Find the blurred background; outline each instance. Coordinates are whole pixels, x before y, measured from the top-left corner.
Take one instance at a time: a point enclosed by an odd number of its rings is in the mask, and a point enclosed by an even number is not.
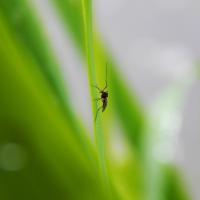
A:
[[[94,0],[93,4],[95,38],[101,42],[94,43],[96,53],[97,83],[102,89],[104,85],[106,64],[108,61],[108,76],[110,100],[106,111],[102,116],[106,160],[111,178],[111,184],[119,199],[158,200],[170,199],[183,200],[200,200],[200,194],[199,188],[200,182],[200,144],[199,126],[200,106],[199,74],[200,30],[200,2],[196,0]],[[112,199],[104,190],[104,186],[98,178],[98,167],[94,167],[97,163],[86,164],[87,151],[94,151],[94,161],[98,155],[98,149],[94,150],[96,140],[93,128],[94,124],[87,67],[82,49],[81,39],[76,39],[85,32],[79,28],[79,18],[83,20],[81,1],[77,0],[29,0],[11,1],[1,0],[1,31],[2,35],[1,48],[1,91],[2,101],[0,151],[0,168],[3,181],[0,185],[4,185],[1,194],[3,200],[26,199],[31,195],[30,199]],[[124,132],[144,133],[137,153],[137,145],[128,142],[130,138],[134,139],[135,135],[126,137]],[[99,43],[109,51],[108,56],[102,55],[102,47],[98,47]],[[147,191],[143,188],[143,177],[144,173],[146,178]],[[123,94],[123,86],[133,100]],[[89,150],[80,147],[79,142],[84,145],[89,146]],[[119,75],[120,81],[114,77],[115,69]],[[13,86],[7,86],[9,79],[13,82]],[[136,122],[136,128],[131,129],[131,124]],[[54,69],[54,56],[58,69]],[[26,110],[27,114],[15,114],[24,112],[21,108]],[[95,194],[90,195],[92,185]],[[87,133],[82,139],[81,132]],[[63,92],[67,91],[67,95],[63,98]],[[129,108],[129,100],[134,109]],[[146,124],[141,126],[143,118]],[[174,172],[180,179],[174,178]],[[27,190],[23,196],[23,187]],[[74,195],[75,190],[81,193]],[[12,66],[9,73],[8,66]],[[77,124],[81,122],[80,129]],[[66,139],[65,132],[69,134]],[[59,82],[56,77],[61,77]],[[122,89],[118,82],[122,83]],[[44,173],[44,177],[39,176]]]
[[[136,89],[138,95],[146,108],[151,109],[152,103],[154,106],[158,97],[165,92],[168,87],[173,87],[180,81],[186,82],[188,77],[191,76],[198,66],[200,49],[198,36],[200,33],[199,23],[200,15],[199,11],[200,7],[200,2],[197,0],[151,0],[147,1],[143,0],[112,0],[108,1],[104,0],[95,1],[98,24],[101,32],[120,63],[120,71],[127,79],[130,87]],[[175,135],[170,139],[173,147],[173,159],[169,161],[176,164],[184,174],[193,197],[196,200],[200,199],[199,187],[200,183],[200,175],[199,173],[200,159],[198,155],[199,150],[199,114],[200,109],[198,103],[200,99],[199,86],[199,79],[194,78],[187,90],[181,106],[178,121],[174,121],[175,125],[180,124]],[[174,116],[167,116],[173,119],[178,119]]]

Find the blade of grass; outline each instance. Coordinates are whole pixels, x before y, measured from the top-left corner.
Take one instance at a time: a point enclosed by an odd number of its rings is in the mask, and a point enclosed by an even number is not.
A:
[[[162,189],[163,189],[163,193],[166,194],[164,199],[167,200],[189,200],[191,199],[188,190],[184,190],[185,186],[183,183],[185,183],[185,181],[182,177],[182,175],[179,170],[175,167],[171,166],[165,166],[163,170],[164,172],[164,180],[165,180],[164,184],[165,184]]]
[[[1,133],[0,136],[1,142],[8,142],[13,141],[26,146],[26,150],[29,149],[29,153],[35,157],[27,157],[33,162],[25,169],[15,175],[0,170],[0,175],[4,178],[0,180],[0,185],[5,189],[3,198],[4,200],[17,199],[55,199],[55,197],[49,189],[63,195],[60,199],[102,199],[106,199],[105,194],[102,188],[97,170],[89,163],[87,158],[82,151],[81,147],[77,141],[70,123],[65,120],[65,117],[56,103],[56,99],[43,76],[35,65],[37,65],[18,42],[14,39],[0,14],[0,36],[1,40],[0,53],[0,97],[0,129]],[[34,190],[38,190],[43,187],[45,191],[42,190],[36,194]],[[57,184],[62,188],[62,193],[59,193],[61,189],[58,189]],[[48,179],[56,181],[49,183]],[[34,189],[29,185],[33,184]],[[47,177],[47,180],[42,179]]]
[[[109,184],[107,169],[106,165],[105,150],[105,146],[101,119],[99,116],[95,117],[97,113],[96,113],[98,109],[97,104],[98,103],[93,100],[98,98],[97,97],[97,93],[93,85],[96,85],[96,80],[95,61],[94,54],[93,33],[93,27],[92,6],[92,1],[90,0],[82,0],[82,6],[84,23],[85,37],[85,42],[87,61],[89,77],[89,81],[91,90],[91,94],[93,105],[94,123],[95,131],[95,135],[97,147],[99,156],[99,160],[102,173],[104,181],[106,181],[106,184]]]
[[[66,120],[69,121],[71,126],[77,137],[77,139],[83,147],[84,151],[88,154],[89,159],[93,162],[93,157],[95,153],[90,141],[87,136],[87,131],[83,125],[78,119],[75,114],[70,103],[68,94],[63,81],[59,66],[48,42],[45,36],[42,26],[36,16],[29,2],[25,0],[9,0],[11,1],[2,0],[0,3],[0,10],[7,24],[12,32],[13,36],[18,40],[23,47],[30,55],[34,59],[37,64],[38,69],[42,72],[46,80],[53,92],[55,97],[60,105],[61,109],[62,109],[66,116]]]
[[[65,96],[65,90],[60,71],[51,49],[44,35],[44,31],[36,18],[33,11],[30,7],[30,4],[25,0],[12,0],[8,1],[4,0],[0,0],[0,9],[2,14],[7,22],[9,26],[12,31],[12,33],[24,46],[28,52],[33,55],[34,58],[40,67],[39,68],[44,74],[49,83],[56,95],[61,101],[66,101]]]

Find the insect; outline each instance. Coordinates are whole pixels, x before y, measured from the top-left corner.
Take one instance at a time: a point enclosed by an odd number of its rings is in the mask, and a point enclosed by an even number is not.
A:
[[[102,101],[102,105],[98,108],[96,112],[95,121],[96,121],[98,114],[98,113],[102,108],[102,112],[104,112],[107,106],[108,102],[108,91],[106,89],[108,88],[107,79],[107,63],[106,66],[106,84],[104,88],[102,89],[101,89],[97,86],[96,85],[92,87],[94,87],[97,88],[99,92],[101,95],[101,97],[94,100],[98,101],[100,100]]]

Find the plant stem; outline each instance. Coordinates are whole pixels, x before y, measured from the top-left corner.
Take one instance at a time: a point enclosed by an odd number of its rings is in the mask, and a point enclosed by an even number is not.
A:
[[[82,6],[84,22],[85,38],[86,53],[88,69],[90,87],[93,107],[93,116],[97,115],[96,114],[96,110],[98,109],[97,103],[92,100],[97,98],[97,93],[96,89],[92,87],[92,85],[96,85],[96,74],[95,61],[94,50],[93,35],[93,31],[92,2],[91,0],[82,0]],[[97,148],[98,153],[98,157],[100,165],[101,172],[103,177],[103,179],[106,183],[106,185],[109,183],[108,178],[106,163],[105,152],[105,146],[102,127],[101,116],[100,111],[99,114],[96,120],[94,120],[94,129]]]

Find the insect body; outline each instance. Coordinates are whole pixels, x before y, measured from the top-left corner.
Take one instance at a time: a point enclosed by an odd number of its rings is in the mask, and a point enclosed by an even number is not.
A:
[[[102,108],[102,112],[104,112],[107,106],[108,98],[107,100],[108,96],[108,92],[106,91],[102,91],[101,98],[103,103]]]
[[[107,87],[108,87],[107,82],[107,65],[106,68],[106,85],[102,90],[97,86],[93,86],[98,89],[100,94],[101,94],[101,97],[97,99],[94,100],[98,101],[101,100],[102,102],[102,106],[99,107],[96,112],[95,121],[96,121],[98,113],[102,108],[102,112],[104,112],[107,106],[108,102],[108,91],[106,91]]]

